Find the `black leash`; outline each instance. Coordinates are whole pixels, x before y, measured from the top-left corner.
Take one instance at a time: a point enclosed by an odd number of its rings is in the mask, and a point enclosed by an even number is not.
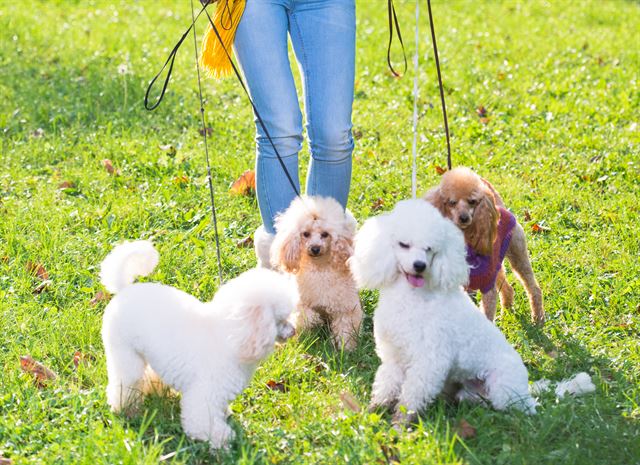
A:
[[[300,197],[300,193],[287,168],[246,86],[237,67],[233,61],[221,38],[220,34],[206,8],[213,1],[207,0],[201,0],[202,8],[196,15],[192,0],[191,1],[192,22],[173,48],[163,66],[150,82],[146,91],[144,101],[145,108],[150,111],[155,110],[163,100],[171,77],[176,56],[179,49],[191,30],[193,29],[194,45],[196,60],[202,129],[207,169],[207,173],[214,230],[220,283],[224,283],[222,271],[220,244],[217,223],[217,217],[215,205],[215,197],[213,188],[208,150],[207,130],[205,124],[205,112],[198,58],[197,39],[195,27],[196,22],[204,11],[212,28],[230,63],[235,75],[248,98],[261,127],[273,149],[290,185],[297,197]],[[149,96],[154,85],[168,65],[167,75],[163,83],[159,98],[151,105],[149,101]],[[228,18],[228,27],[221,23],[223,28],[227,30],[233,26],[231,13],[227,0],[224,7]]]
[[[450,139],[444,92],[441,75],[439,59],[437,48],[436,38],[431,5],[431,1],[427,0],[428,9],[432,40],[437,71],[442,108],[446,138],[447,146],[447,165],[449,170],[452,170]]]
[[[238,69],[225,46],[217,29],[209,13],[205,9],[205,13],[214,32],[218,40],[228,59],[236,77],[251,104],[259,123],[272,147],[283,170],[287,178],[289,183],[297,197],[300,197],[300,193],[293,180],[278,150],[251,96]]]
[[[201,120],[207,170],[207,177],[210,195],[211,209],[214,231],[218,268],[219,280],[220,286],[224,283],[221,260],[221,253],[215,204],[214,188],[212,183],[211,170],[208,151],[208,146],[207,133],[205,121],[205,112],[198,58],[197,38],[195,24],[196,19],[193,0],[191,2],[192,24],[189,29],[193,29],[193,33],[195,57],[195,61],[197,73],[199,96]],[[165,90],[169,76],[165,84]]]
[[[392,0],[388,0],[388,12],[389,34],[389,39],[387,53],[387,60],[389,68],[395,77],[401,77],[407,70],[407,60],[403,41],[394,5]],[[393,66],[391,62],[391,48],[393,40],[394,25],[402,50],[404,62],[404,69],[402,73],[398,73]]]
[[[278,160],[296,196],[300,197],[300,193],[287,168],[253,100],[250,95],[248,90],[237,67],[233,61],[229,52],[224,45],[218,30],[207,10],[208,2],[203,2],[203,7],[195,17],[191,16],[193,20],[191,24],[173,48],[168,58],[157,75],[150,82],[145,95],[145,108],[148,110],[153,110],[158,107],[164,97],[171,76],[176,55],[180,47],[188,34],[195,25],[195,23],[202,13],[205,13],[212,28],[230,63],[235,75],[251,104],[258,121],[275,153]],[[149,96],[152,88],[159,77],[167,66],[169,66],[167,73],[160,95],[157,100],[153,105],[149,105]],[[229,11],[228,16],[231,22],[231,14]],[[224,8],[229,8],[226,1]]]

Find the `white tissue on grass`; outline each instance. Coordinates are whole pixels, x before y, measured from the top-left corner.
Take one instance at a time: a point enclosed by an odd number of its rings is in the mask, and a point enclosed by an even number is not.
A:
[[[590,376],[584,372],[580,372],[570,379],[559,382],[555,390],[556,396],[559,398],[563,398],[565,394],[580,395],[596,391],[595,390],[595,386],[592,381]]]

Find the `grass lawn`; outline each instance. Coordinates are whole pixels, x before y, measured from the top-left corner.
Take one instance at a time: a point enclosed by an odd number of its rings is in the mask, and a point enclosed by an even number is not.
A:
[[[239,437],[227,452],[211,455],[206,444],[187,439],[181,431],[177,398],[149,398],[142,416],[130,419],[111,414],[105,402],[106,372],[100,330],[105,301],[90,302],[102,288],[97,276],[99,263],[115,243],[126,239],[151,238],[162,255],[158,270],[150,277],[209,300],[218,286],[213,230],[210,221],[192,42],[180,51],[167,97],[158,110],[148,113],[142,106],[143,91],[190,20],[189,3],[164,0],[131,2],[29,1],[0,3],[0,127],[2,131],[0,191],[0,454],[17,464],[294,463],[381,463],[560,464],[631,464],[640,462],[640,232],[639,82],[640,8],[633,1],[433,1],[451,127],[454,165],[469,165],[491,180],[527,230],[533,266],[544,293],[548,322],[542,330],[531,325],[525,293],[518,284],[512,311],[498,311],[497,323],[525,360],[531,379],[561,379],[582,370],[591,373],[598,390],[592,395],[557,401],[552,394],[542,395],[538,416],[498,412],[469,405],[452,406],[439,401],[423,412],[419,426],[397,435],[388,417],[347,408],[340,396],[351,395],[366,406],[377,364],[371,332],[376,293],[362,293],[367,315],[358,349],[352,354],[335,353],[323,332],[306,334],[279,349],[259,368],[249,388],[232,404],[232,421]],[[353,120],[356,143],[350,207],[360,221],[410,195],[412,70],[402,79],[392,78],[386,67],[387,20],[384,1],[358,0],[357,86]],[[230,195],[228,185],[255,162],[251,108],[234,80],[205,83],[213,179],[218,203],[224,276],[230,278],[256,264],[252,249],[237,245],[260,224],[255,197]],[[435,165],[446,166],[436,78],[424,2],[421,23],[421,78],[418,191],[424,191],[439,181]],[[20,356],[28,354],[59,375],[42,390],[20,368]],[[406,42],[412,42],[414,2],[396,2]],[[456,432],[462,419],[477,429],[463,439]],[[286,393],[266,387],[269,380],[285,383]],[[76,367],[72,361],[77,350],[86,356]],[[102,160],[110,159],[117,175],[107,171]],[[47,275],[50,282],[45,289],[36,289]],[[303,152],[302,175],[309,155]],[[409,58],[414,44],[406,43]]]

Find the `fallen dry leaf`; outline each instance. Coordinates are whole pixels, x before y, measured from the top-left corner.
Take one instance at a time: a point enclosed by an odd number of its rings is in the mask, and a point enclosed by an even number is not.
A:
[[[373,211],[377,211],[381,209],[384,205],[384,200],[381,198],[377,198],[371,205],[371,210]]]
[[[0,465],[11,465],[13,464],[12,460],[3,456],[0,456]]]
[[[73,364],[75,369],[77,369],[81,362],[85,365],[89,365],[91,361],[92,362],[95,361],[95,357],[91,355],[85,354],[79,351],[74,352],[73,360]]]
[[[23,371],[34,375],[35,379],[35,385],[40,388],[44,388],[49,380],[55,380],[57,376],[53,371],[46,367],[41,363],[33,359],[30,355],[20,356],[20,364]]]
[[[381,450],[384,456],[385,462],[382,462],[390,465],[400,463],[399,453],[394,445],[390,445],[380,444]]]
[[[247,236],[247,237],[236,242],[236,246],[239,248],[252,248],[254,244],[254,240],[252,236]]]
[[[461,419],[455,429],[456,434],[462,439],[467,439],[475,437],[477,431],[475,427],[468,423],[465,419]]]
[[[120,174],[119,173],[119,172],[113,165],[110,159],[103,159],[101,162],[103,166],[109,174],[116,175]]]
[[[175,156],[177,152],[177,150],[173,145],[169,144],[164,144],[166,145],[160,145],[159,148],[161,150],[168,153],[166,154],[169,156]]]
[[[9,256],[3,256],[0,260],[3,264],[9,263],[10,259]]]
[[[109,293],[102,291],[98,291],[92,299],[91,298],[90,304],[91,306],[95,306],[96,304],[100,302],[109,300],[111,296]]]
[[[524,221],[528,222],[531,221],[531,216],[529,211],[528,210],[524,210],[524,214],[523,217]]]
[[[438,165],[433,165],[435,170],[438,175],[443,175],[447,170],[444,168]]]
[[[27,261],[25,266],[28,272],[42,280],[48,280],[49,276],[47,271],[42,264],[30,261]]]
[[[535,233],[544,233],[550,231],[550,228],[545,226],[543,226],[538,223],[534,223],[531,227],[532,231]]]
[[[362,130],[355,128],[354,130],[353,128],[352,134],[354,139],[358,140],[362,138],[363,134]]]
[[[58,188],[61,189],[71,189],[76,187],[75,183],[74,183],[71,181],[64,181],[58,185]]]
[[[269,380],[266,384],[267,387],[271,390],[282,392],[287,392],[288,389],[287,389],[286,385],[282,382],[277,382],[274,380]]]
[[[173,179],[173,183],[177,186],[180,187],[184,187],[188,185],[190,180],[189,179],[186,175],[179,175],[181,176],[177,176]]]
[[[479,120],[481,124],[486,125],[490,122],[490,119],[486,117],[481,117]]]
[[[52,282],[51,280],[46,280],[44,281],[43,281],[37,286],[33,289],[32,294],[37,295],[41,294],[44,291],[48,288]]]
[[[345,407],[350,410],[354,412],[361,412],[361,406],[358,400],[351,393],[347,391],[343,391],[340,395],[340,399]]]
[[[234,181],[230,188],[230,193],[238,195],[250,195],[256,190],[255,171],[253,170],[247,170],[235,181]]]
[[[488,113],[486,108],[484,106],[480,106],[476,108],[476,112],[479,117],[481,118],[486,117]]]

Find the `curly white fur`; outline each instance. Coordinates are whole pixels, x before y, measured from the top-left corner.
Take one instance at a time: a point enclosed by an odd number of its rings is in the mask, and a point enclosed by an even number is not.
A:
[[[277,338],[286,339],[294,334],[294,327],[286,321],[297,300],[296,291],[287,278],[273,271],[262,269],[250,270],[222,286],[210,303],[204,303],[179,289],[156,283],[133,283],[135,276],[152,273],[159,256],[149,241],[138,241],[117,246],[102,263],[101,279],[110,289],[118,292],[105,310],[102,333],[105,348],[108,374],[107,401],[115,412],[134,407],[145,393],[158,388],[158,379],[181,392],[182,425],[186,434],[195,439],[208,440],[214,448],[220,447],[233,437],[233,431],[227,423],[228,405],[247,385],[258,363],[272,351]]]
[[[285,272],[295,275],[300,295],[299,312],[297,320],[298,327],[304,328],[314,326],[324,321],[328,321],[335,346],[350,350],[355,347],[363,315],[356,286],[346,262],[353,252],[353,240],[357,224],[350,212],[344,210],[336,200],[326,197],[307,196],[294,200],[286,211],[276,218],[276,235],[271,248],[271,261],[274,266]]]
[[[502,410],[512,406],[531,414],[535,413],[535,402],[528,391],[528,374],[521,358],[497,328],[485,318],[462,289],[468,278],[463,235],[457,227],[441,215],[436,208],[421,200],[400,201],[392,212],[367,220],[356,237],[354,254],[349,263],[360,287],[380,290],[379,302],[374,315],[374,332],[377,352],[382,362],[377,372],[372,390],[372,407],[397,405],[396,419],[406,419],[399,406],[404,406],[410,412],[418,412],[442,393],[454,394],[459,400],[488,401],[495,409]]]

